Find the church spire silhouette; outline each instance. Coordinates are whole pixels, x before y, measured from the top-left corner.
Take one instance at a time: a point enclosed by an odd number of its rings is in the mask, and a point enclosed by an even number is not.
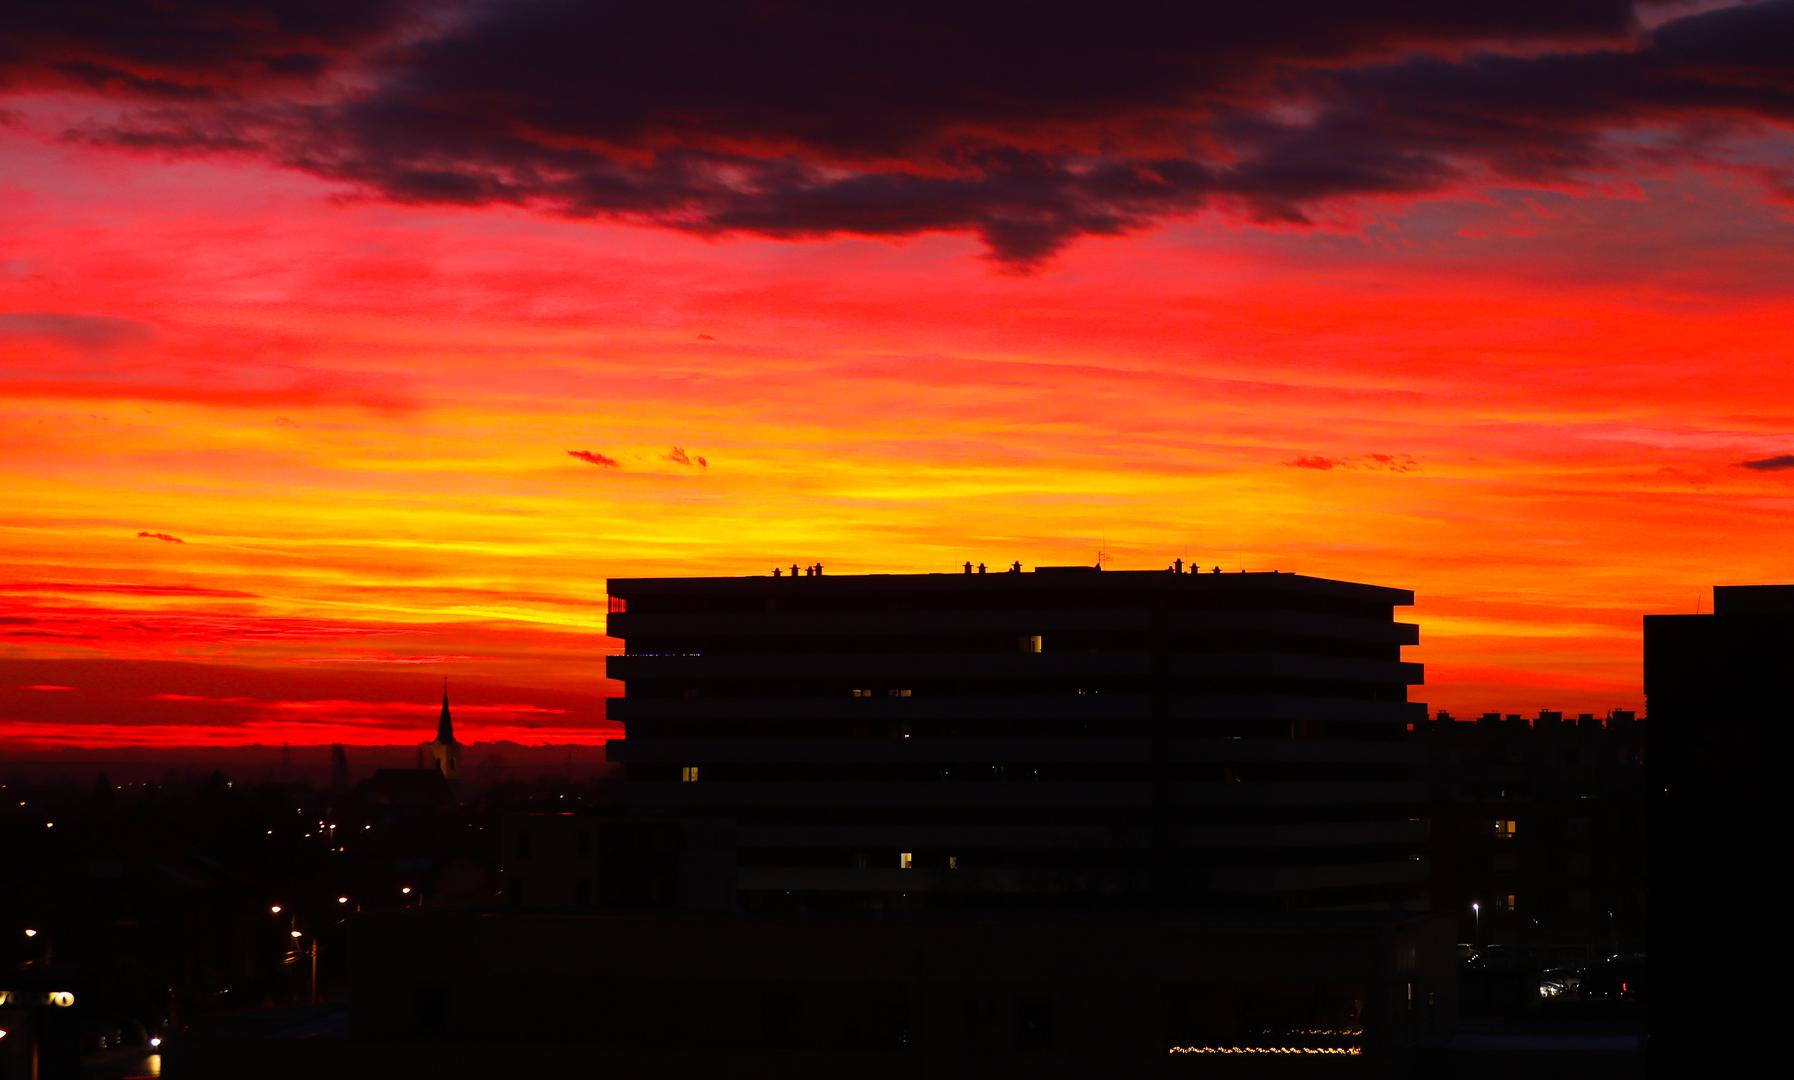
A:
[[[420,744],[418,751],[418,768],[436,769],[448,780],[457,779],[462,746],[455,740],[448,696],[446,676],[443,682],[442,702],[435,741]]]
[[[446,745],[455,743],[449,702],[447,680],[446,675],[443,680],[442,702],[436,739],[437,742]]]

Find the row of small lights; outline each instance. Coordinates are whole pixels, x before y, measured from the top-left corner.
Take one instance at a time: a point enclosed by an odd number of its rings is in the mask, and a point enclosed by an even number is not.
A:
[[[270,906],[270,914],[277,915],[283,912],[284,907],[277,903]],[[345,905],[349,903],[350,897],[346,895],[340,895],[335,899],[339,905]],[[405,896],[410,896],[414,890],[409,885],[400,887],[400,893]],[[300,936],[296,930],[293,934],[294,937]]]
[[[1250,1047],[1174,1046],[1169,1049],[1169,1054],[1270,1054],[1293,1055],[1330,1055],[1359,1056],[1362,1052],[1360,1048],[1354,1047]]]

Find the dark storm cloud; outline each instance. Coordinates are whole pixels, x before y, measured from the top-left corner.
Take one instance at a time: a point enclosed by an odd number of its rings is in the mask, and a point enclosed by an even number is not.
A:
[[[1741,467],[1757,471],[1771,471],[1794,470],[1794,454],[1783,454],[1760,459],[1746,460],[1740,463]]]
[[[161,0],[16,0],[7,4],[0,53],[0,86],[76,84],[112,92],[175,99],[207,98],[268,77],[311,77],[328,70],[333,60],[383,39],[415,5],[405,0]]]
[[[262,18],[246,52],[277,82],[275,58],[315,57],[294,72],[340,67],[353,91],[292,106],[212,74],[243,68],[215,34],[176,57],[173,45],[102,39],[84,52],[48,50],[31,69],[112,95],[157,100],[158,109],[76,132],[85,140],[167,152],[252,151],[395,202],[511,205],[574,217],[601,217],[711,234],[744,233],[786,238],[971,233],[1010,267],[1032,267],[1080,236],[1117,234],[1215,207],[1269,221],[1304,222],[1333,200],[1358,196],[1415,196],[1490,177],[1549,183],[1636,165],[1643,149],[1615,146],[1615,136],[1645,125],[1794,122],[1794,0],[1689,15],[1644,33],[1620,0],[1439,3],[1107,4],[1010,1],[975,5],[716,2],[543,2],[433,7],[431,19],[410,21],[403,47],[391,45],[391,10],[327,6],[305,26]],[[208,27],[226,3],[173,6]],[[61,38],[39,34],[14,50],[17,55]],[[231,101],[179,100],[229,92]]]

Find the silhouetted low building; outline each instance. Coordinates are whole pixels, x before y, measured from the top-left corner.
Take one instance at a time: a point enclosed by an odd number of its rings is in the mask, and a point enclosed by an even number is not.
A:
[[[1430,852],[1434,910],[1454,916],[1462,943],[1532,949],[1545,967],[1643,948],[1645,839],[1643,808],[1646,759],[1646,724],[1629,711],[1569,716],[1546,709],[1532,719],[1490,712],[1471,722],[1442,714],[1416,726],[1414,736],[1429,794]]]

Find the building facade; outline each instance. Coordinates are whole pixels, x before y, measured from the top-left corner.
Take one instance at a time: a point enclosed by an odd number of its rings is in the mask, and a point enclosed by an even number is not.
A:
[[[1648,724],[1628,710],[1574,716],[1546,709],[1533,717],[1489,712],[1474,720],[1458,720],[1444,713],[1416,726],[1413,736],[1428,789],[1429,844],[1433,911],[1453,917],[1457,939],[1475,959],[1459,997],[1464,1008],[1524,1012],[1537,1007],[1541,972],[1561,968],[1580,969],[1611,956],[1644,950],[1646,849],[1644,811]]]
[[[913,575],[803,576],[612,580],[609,633],[625,643],[607,669],[627,690],[608,710],[627,736],[609,743],[633,811],[731,822],[735,828],[737,900],[747,911],[1151,906],[1221,910],[1425,910],[1423,811],[1407,729],[1425,713],[1406,696],[1423,672],[1400,656],[1418,629],[1393,617],[1410,591],[1279,573],[1196,573],[1043,567],[1005,572]]]

